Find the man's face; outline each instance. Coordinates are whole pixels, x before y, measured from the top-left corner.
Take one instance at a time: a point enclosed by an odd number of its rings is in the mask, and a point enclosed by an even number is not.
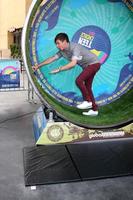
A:
[[[62,41],[60,40],[56,40],[56,45],[58,49],[63,50],[67,48],[68,44],[66,40]]]

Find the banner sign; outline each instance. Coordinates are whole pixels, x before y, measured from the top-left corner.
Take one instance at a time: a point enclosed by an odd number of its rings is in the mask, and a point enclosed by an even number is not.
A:
[[[73,124],[69,122],[50,122],[46,119],[45,114],[42,107],[40,107],[37,111],[33,117],[33,128],[36,145],[44,145],[53,144],[72,143],[79,143],[92,142],[98,140],[107,140],[127,138],[133,138],[133,123],[123,127],[119,129],[105,130],[100,130],[83,128]]]
[[[20,86],[20,64],[19,60],[13,60],[9,59],[11,60],[0,60],[0,89],[13,88],[19,88]]]
[[[38,145],[55,144],[68,143],[84,143],[93,142],[99,140],[112,140],[129,138],[133,138],[133,124],[120,128],[122,129],[104,130],[105,131],[101,130],[89,129],[82,128],[73,124],[69,122],[56,122],[52,123],[48,123],[42,133],[38,139],[36,143]]]

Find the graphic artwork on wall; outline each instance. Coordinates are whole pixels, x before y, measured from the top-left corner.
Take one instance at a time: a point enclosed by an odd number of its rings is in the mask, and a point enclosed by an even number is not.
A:
[[[130,11],[121,3],[110,3],[107,0],[103,3],[98,3],[101,1],[80,1],[77,3],[73,1],[65,1],[60,0],[56,1],[49,0],[43,6],[43,0],[39,11],[36,15],[36,20],[32,24],[32,28],[30,34],[31,45],[30,47],[31,61],[32,65],[39,63],[48,57],[54,55],[57,51],[54,42],[54,38],[58,32],[64,32],[68,34],[72,41],[83,45],[97,55],[102,65],[102,68],[96,76],[93,85],[94,94],[98,104],[103,105],[115,100],[130,89],[132,86],[133,62],[133,47],[131,42],[132,38],[132,29],[133,18],[130,17]],[[75,106],[78,101],[82,101],[82,96],[75,83],[75,79],[81,71],[80,67],[78,66],[71,70],[54,76],[49,73],[51,69],[53,69],[66,63],[65,59],[54,62],[47,67],[43,67],[37,74],[39,81],[43,88],[51,95],[60,101],[66,104]],[[101,9],[104,10],[101,15]]]
[[[49,105],[57,112],[59,116],[64,118],[64,119],[85,127],[110,127],[127,122],[131,122],[133,117],[131,111],[132,105],[131,101],[133,81],[133,12],[126,5],[124,1],[118,0],[81,0],[77,1],[67,0],[50,0],[44,1],[34,0],[32,4],[26,24],[23,36],[23,50],[25,63],[29,78],[31,81],[39,96],[43,101],[45,105]],[[54,41],[55,37],[59,33],[65,33],[69,36],[70,42],[78,44],[96,55],[101,65],[100,69],[96,74],[93,81],[92,86],[94,97],[99,108],[99,113],[97,117],[91,119],[83,116],[81,111],[76,107],[84,100],[81,92],[76,84],[76,79],[82,71],[82,69],[78,64],[69,70],[60,71],[60,73],[52,74],[51,71],[67,64],[68,60],[63,57],[49,64],[45,65],[34,71],[32,67],[41,63],[48,58],[54,56],[59,50],[56,46]]]

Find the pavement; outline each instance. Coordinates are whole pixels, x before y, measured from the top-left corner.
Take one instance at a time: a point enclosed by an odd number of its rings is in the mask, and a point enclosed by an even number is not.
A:
[[[32,123],[32,119],[35,112],[40,107],[41,103],[37,96],[34,94],[34,101],[28,101],[28,95],[27,91],[16,91],[11,92],[0,92],[0,199],[3,200],[61,200],[71,200],[73,199],[80,200],[133,200],[133,176],[128,176],[122,177],[92,180],[81,182],[58,184],[37,186],[33,191],[31,187],[25,187],[24,179],[23,156],[23,148],[27,146],[34,146],[35,144],[33,133]]]

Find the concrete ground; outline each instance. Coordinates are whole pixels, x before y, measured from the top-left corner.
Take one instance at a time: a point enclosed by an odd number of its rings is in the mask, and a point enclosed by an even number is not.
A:
[[[84,182],[69,183],[37,186],[35,191],[29,187],[25,187],[24,180],[23,157],[22,151],[25,146],[32,146],[35,144],[34,139],[32,127],[32,118],[37,109],[41,104],[38,98],[35,95],[36,104],[27,102],[27,92],[21,91],[23,92],[0,92],[0,200],[59,200],[69,200],[73,199],[80,200],[133,200],[133,176],[129,176],[116,178],[103,179],[95,180],[91,180]]]

